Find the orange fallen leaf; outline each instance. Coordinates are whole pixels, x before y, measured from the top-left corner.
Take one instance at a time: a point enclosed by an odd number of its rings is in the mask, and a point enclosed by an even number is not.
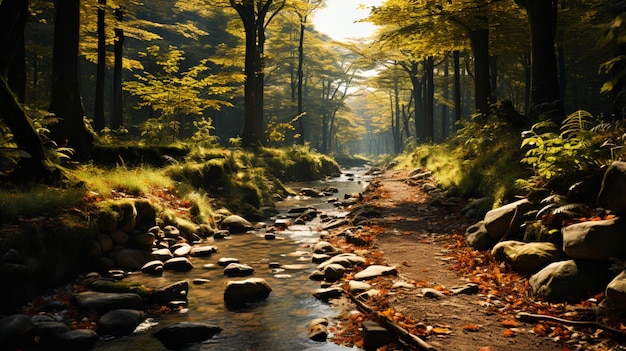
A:
[[[515,332],[513,330],[509,329],[505,329],[503,332],[503,335],[507,337],[511,337],[515,336]]]
[[[480,327],[478,325],[474,324],[468,324],[463,326],[462,325],[462,329],[466,331],[475,332],[479,331]]]
[[[490,347],[480,347],[479,351],[492,351]]]
[[[500,325],[506,327],[516,327],[518,325],[516,321],[514,320],[505,320],[500,322]]]

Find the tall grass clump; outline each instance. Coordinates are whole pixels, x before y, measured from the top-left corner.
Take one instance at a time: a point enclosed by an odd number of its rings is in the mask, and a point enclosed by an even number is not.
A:
[[[84,165],[68,171],[65,173],[74,181],[83,183],[88,189],[104,196],[108,195],[114,192],[123,192],[135,195],[143,195],[151,193],[152,189],[165,188],[171,188],[175,185],[164,169],[150,167],[146,166],[129,168],[122,166],[117,166],[113,168],[106,168],[96,167],[92,165]]]
[[[81,205],[85,194],[85,190],[76,188],[66,189],[51,188],[46,186],[41,185],[26,189],[21,189],[17,188],[0,190],[0,223],[10,223],[15,221],[20,218],[45,217],[53,217],[67,210]]]

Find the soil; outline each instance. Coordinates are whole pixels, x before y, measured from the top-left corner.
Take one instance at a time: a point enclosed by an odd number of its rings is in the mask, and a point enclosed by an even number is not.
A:
[[[398,277],[386,277],[375,282],[376,287],[384,292],[384,297],[368,301],[370,306],[423,340],[437,350],[501,351],[506,350],[626,350],[626,343],[617,339],[624,337],[593,327],[573,327],[551,322],[525,323],[516,319],[516,313],[523,312],[549,314],[576,319],[598,318],[585,313],[594,310],[597,301],[592,298],[577,305],[548,303],[533,298],[527,283],[529,277],[517,275],[505,265],[493,261],[488,252],[477,252],[466,247],[463,235],[467,227],[475,222],[460,215],[462,204],[433,206],[430,198],[422,189],[423,182],[408,181],[408,172],[388,170],[371,182],[378,185],[375,190],[364,193],[364,202],[374,206],[383,215],[370,219],[362,231],[375,234],[366,255],[372,262],[398,267]],[[362,346],[355,320],[380,319],[380,315],[365,314],[356,319],[353,311],[345,314],[336,334],[335,342]],[[479,292],[471,294],[453,294],[450,290],[470,283],[478,284]],[[403,279],[416,287],[411,289],[392,289],[391,283]],[[422,297],[422,288],[432,288],[444,294],[439,298]],[[416,347],[396,344],[385,349],[413,349]]]

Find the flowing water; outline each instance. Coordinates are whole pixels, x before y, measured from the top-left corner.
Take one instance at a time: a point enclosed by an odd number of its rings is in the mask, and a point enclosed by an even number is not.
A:
[[[95,350],[167,350],[151,333],[165,325],[183,321],[212,323],[221,327],[223,331],[206,342],[192,345],[183,350],[270,350],[274,351],[317,350],[350,350],[328,342],[314,342],[307,338],[307,322],[318,317],[334,317],[338,312],[327,304],[316,299],[310,293],[321,284],[307,278],[317,265],[311,262],[310,246],[320,239],[319,217],[305,225],[290,226],[287,231],[276,232],[276,240],[265,240],[263,233],[234,235],[228,240],[212,240],[206,244],[217,246],[218,252],[207,258],[192,258],[195,269],[184,273],[165,272],[164,277],[150,277],[142,274],[130,275],[129,280],[143,282],[146,286],[155,287],[183,280],[191,281],[188,296],[188,308],[181,311],[150,318],[142,325],[146,330],[127,337],[100,342]],[[223,275],[223,268],[216,264],[220,257],[233,257],[255,269],[254,277],[264,278],[272,289],[268,299],[237,310],[227,310],[223,300],[224,285],[231,280],[239,280],[247,278],[230,278]],[[337,188],[339,193],[332,195],[342,199],[343,195],[361,192],[366,185],[367,177],[360,175],[364,169],[350,169],[339,177],[323,181],[287,184],[296,191],[303,187],[314,187],[319,190],[329,187]],[[318,198],[294,197],[277,203],[278,210],[283,214],[289,209],[295,207],[312,206],[330,215],[341,215],[340,211],[327,201],[327,197]],[[191,284],[192,280],[197,278],[207,279],[211,281],[202,285]],[[278,269],[269,268],[269,262],[278,262],[283,266]],[[355,174],[354,180],[349,174]]]

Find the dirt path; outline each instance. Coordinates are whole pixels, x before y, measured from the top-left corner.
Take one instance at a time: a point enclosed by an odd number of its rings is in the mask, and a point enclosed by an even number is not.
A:
[[[365,194],[365,201],[373,205],[382,213],[381,217],[372,219],[365,228],[377,233],[372,244],[372,252],[384,263],[397,267],[401,277],[415,285],[416,289],[390,289],[386,298],[387,306],[395,311],[398,320],[415,333],[422,334],[424,339],[438,350],[510,351],[545,350],[604,350],[600,346],[574,339],[573,334],[577,331],[556,325],[530,324],[515,321],[515,314],[523,309],[515,307],[525,298],[524,306],[528,305],[529,296],[515,296],[515,287],[520,287],[519,295],[527,294],[523,291],[526,279],[500,272],[497,264],[490,267],[496,271],[497,279],[502,279],[502,290],[491,288],[480,282],[481,271],[462,274],[454,266],[464,266],[462,259],[451,257],[453,252],[458,250],[459,237],[472,222],[459,215],[459,207],[436,207],[428,204],[430,199],[421,189],[421,184],[408,185],[406,171],[388,171],[377,178],[380,185],[375,191]],[[481,291],[468,294],[454,294],[450,292],[456,287],[467,286],[470,281],[478,282]],[[422,288],[431,288],[444,294],[438,298],[422,297]],[[473,261],[484,260],[481,256],[463,248]],[[495,273],[484,271],[485,275]],[[379,282],[379,286],[385,286],[383,282]]]

